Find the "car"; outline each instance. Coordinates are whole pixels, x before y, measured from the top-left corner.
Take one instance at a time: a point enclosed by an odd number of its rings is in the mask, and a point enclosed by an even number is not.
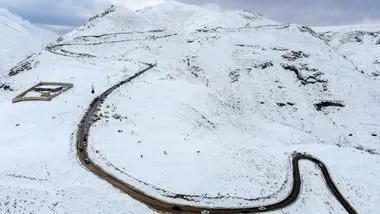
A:
[[[91,162],[89,158],[85,157],[84,160],[84,161],[86,164],[90,164]]]
[[[83,150],[83,145],[81,144],[79,144],[78,148],[80,149],[78,150],[82,152]]]
[[[262,211],[267,210],[265,209],[267,208],[262,206],[258,208],[261,212]]]
[[[86,147],[87,145],[87,141],[83,141],[82,143],[83,147]]]
[[[203,210],[202,209],[201,214],[209,214],[211,212],[207,210]]]

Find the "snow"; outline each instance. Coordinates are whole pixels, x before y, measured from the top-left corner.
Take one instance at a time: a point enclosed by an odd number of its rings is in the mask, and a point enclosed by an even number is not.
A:
[[[1,28],[0,37],[0,76],[3,76],[12,65],[13,67],[16,63],[30,54],[38,51],[42,49],[43,44],[51,41],[58,37],[55,33],[49,31],[38,27],[33,25],[27,21],[11,13],[6,9],[0,7],[0,30]]]
[[[54,54],[46,50],[34,57],[39,63],[30,70],[3,78],[15,91],[0,91],[0,158],[0,198],[12,202],[17,199],[17,209],[10,204],[0,204],[0,212],[9,209],[16,214],[26,207],[29,212],[50,213],[152,213],[150,209],[118,191],[85,169],[76,159],[75,136],[78,124],[92,99],[110,87],[145,67],[141,62],[159,63],[156,67],[130,83],[118,89],[108,97],[97,114],[101,119],[90,129],[89,146],[90,157],[98,164],[114,175],[157,198],[177,203],[213,207],[244,207],[265,205],[281,201],[289,192],[292,184],[290,157],[294,150],[314,155],[325,163],[341,192],[359,213],[373,213],[379,208],[380,150],[380,94],[379,79],[371,75],[377,65],[364,66],[379,56],[372,39],[365,36],[363,42],[338,42],[348,33],[358,31],[350,25],[347,29],[328,27],[308,31],[302,26],[277,23],[247,11],[215,11],[170,1],[139,11],[133,11],[120,6],[112,7],[110,12],[94,19],[85,25],[60,38],[58,43],[65,46],[54,49],[59,54],[78,53],[90,54],[96,57],[71,55],[65,56]],[[300,161],[303,184],[300,198],[294,205],[272,213],[344,213],[343,209],[331,194],[322,179],[320,170],[313,163]],[[74,88],[62,94],[50,102],[28,102],[11,104],[11,98],[40,81],[74,83]],[[342,103],[344,107],[326,107],[318,111],[315,104],[323,101]],[[377,32],[377,27],[365,26],[366,31]],[[172,197],[176,194],[188,195],[184,199]],[[96,94],[90,94],[93,84]]]
[[[156,5],[168,0],[146,0],[142,1],[138,0],[111,0],[111,2],[115,5],[122,6],[129,9],[134,10],[144,9],[144,8]]]
[[[324,37],[330,45],[349,60],[349,61],[357,66],[357,70],[363,73],[370,78],[379,79],[380,73],[380,24],[375,24],[371,25],[367,24],[365,25],[342,26],[338,27],[315,27],[316,31],[323,33]]]

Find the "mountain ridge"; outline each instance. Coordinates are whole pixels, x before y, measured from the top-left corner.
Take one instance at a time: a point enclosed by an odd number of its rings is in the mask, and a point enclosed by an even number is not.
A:
[[[377,34],[364,35],[357,40],[343,40],[346,32],[329,34],[333,27],[321,29],[300,25],[274,22],[254,13],[238,11],[216,11],[174,2],[168,2],[137,11],[112,6],[82,26],[47,45],[44,51],[25,60],[3,79],[14,89],[0,93],[0,130],[6,130],[0,141],[0,156],[9,161],[0,163],[0,168],[12,177],[0,175],[0,197],[15,199],[31,200],[41,208],[28,207],[28,211],[54,213],[46,201],[56,205],[55,212],[106,212],[119,213],[121,209],[134,213],[154,213],[149,208],[120,193],[86,170],[78,162],[77,151],[81,154],[75,133],[83,122],[83,115],[94,103],[98,104],[91,117],[91,130],[85,130],[86,154],[101,168],[126,183],[150,196],[172,203],[193,206],[237,208],[263,206],[277,202],[286,197],[290,191],[292,182],[290,158],[295,151],[312,155],[324,162],[342,194],[359,213],[372,213],[380,207],[377,202],[380,148],[380,116],[379,77],[372,74],[378,67],[373,62],[378,56],[376,42]],[[330,193],[314,164],[300,161],[302,190],[298,200],[291,206],[274,212],[305,213],[346,213]],[[74,83],[74,88],[48,103],[10,103],[11,98],[40,81]],[[23,188],[32,192],[27,194],[18,193],[20,184],[19,177],[36,178],[33,184],[23,183]],[[155,66],[143,73],[146,63]],[[109,96],[103,100],[98,97],[105,93]],[[30,64],[32,69],[21,69]],[[5,204],[4,209],[13,209]]]

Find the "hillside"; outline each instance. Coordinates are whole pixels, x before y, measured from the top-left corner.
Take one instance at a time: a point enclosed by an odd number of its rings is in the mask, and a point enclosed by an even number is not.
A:
[[[19,17],[11,13],[7,9],[1,8],[0,9],[0,76],[4,74],[5,70],[16,64],[19,61],[26,57],[26,56],[39,51],[43,48],[43,44],[52,41],[58,37],[55,33],[49,31],[35,26]]]
[[[367,25],[359,25],[335,27],[315,27],[314,29],[321,34],[321,37],[327,42],[336,50],[340,53],[355,66],[355,69],[359,71],[365,75],[370,78],[378,79],[380,75],[380,24],[375,24]]]
[[[291,193],[293,181],[291,159],[296,152],[311,155],[323,161],[340,192],[359,213],[375,213],[379,209],[380,143],[380,89],[377,64],[368,65],[379,57],[377,26],[366,26],[362,42],[352,42],[351,36],[360,30],[347,28],[312,28],[305,26],[275,22],[249,11],[215,11],[171,1],[137,11],[132,11],[120,6],[113,6],[90,19],[88,23],[61,37],[40,53],[29,58],[9,70],[3,80],[12,90],[0,90],[0,129],[2,133],[0,140],[0,202],[0,211],[46,213],[155,213],[148,207],[109,185],[116,180],[99,172],[101,179],[92,173],[100,168],[150,197],[169,203],[210,208],[245,208],[256,207],[262,211],[285,198]],[[300,170],[302,185],[298,199],[290,206],[273,210],[272,213],[346,213],[345,209],[331,193],[322,177],[323,165],[301,159]],[[23,102],[12,105],[11,100],[18,94],[41,81],[73,83],[75,87],[49,102]],[[31,69],[23,69],[25,63],[33,65]]]

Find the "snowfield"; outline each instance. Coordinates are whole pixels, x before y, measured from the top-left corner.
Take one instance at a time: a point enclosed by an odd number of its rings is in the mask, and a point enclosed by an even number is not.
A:
[[[173,203],[211,207],[235,208],[261,206],[278,202],[288,195],[292,187],[293,178],[290,158],[294,151],[311,154],[324,162],[341,193],[359,213],[376,213],[380,203],[380,122],[380,76],[375,74],[380,71],[379,26],[314,27],[277,23],[248,11],[217,12],[194,6],[169,1],[152,7],[134,11],[115,5],[93,18],[85,25],[61,37],[40,53],[28,58],[9,70],[0,80],[8,84],[8,91],[0,87],[0,213],[155,213],[151,209],[123,194],[93,174],[80,164],[76,151],[76,132],[80,121],[93,99],[109,88],[146,67],[145,63],[157,63],[156,67],[116,90],[106,99],[97,113],[97,120],[90,129],[88,152],[92,160],[113,175],[154,197]],[[295,204],[272,213],[347,213],[329,191],[317,166],[312,162],[300,161],[302,183],[301,195]],[[74,88],[49,102],[32,102],[10,103],[13,97],[41,81],[74,83]],[[26,64],[34,65],[25,70]],[[93,85],[96,93],[90,93]]]
[[[370,78],[376,79],[380,79],[380,47],[379,49],[380,41],[380,25],[373,24],[375,25],[366,25],[335,27],[315,27],[316,30],[321,33],[322,37],[336,50],[340,53],[356,67],[356,70],[358,70]]]
[[[7,69],[8,69],[26,56],[41,50],[43,48],[43,44],[52,41],[59,36],[54,33],[49,31],[38,27],[33,25],[27,21],[11,13],[6,9],[0,7],[0,72],[0,76],[4,75]]]

